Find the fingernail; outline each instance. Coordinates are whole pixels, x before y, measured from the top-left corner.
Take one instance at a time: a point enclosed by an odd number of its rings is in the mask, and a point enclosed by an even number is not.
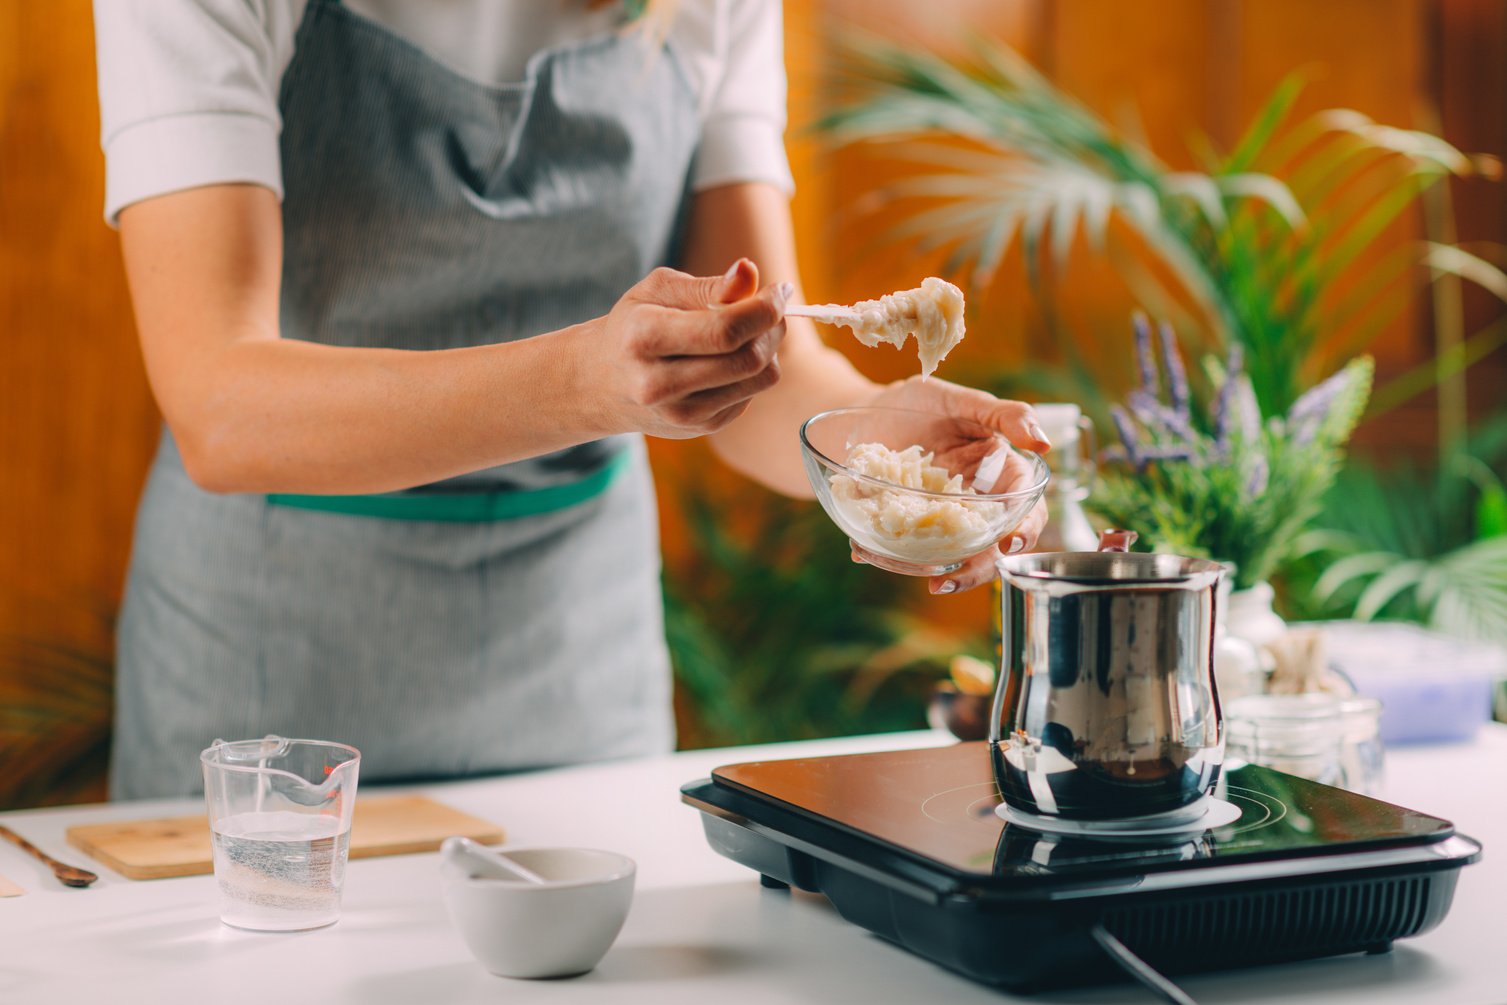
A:
[[[724,284],[733,282],[738,273],[742,260],[738,259],[733,262],[722,278]]]
[[[1016,537],[1012,538],[1007,554],[1015,554],[1023,550],[1026,543],[1024,537]]]
[[[790,282],[786,281],[778,284],[775,289],[775,304],[782,312],[794,293],[794,285]]]
[[[1027,431],[1033,439],[1041,443],[1044,447],[1049,448],[1051,444],[1043,429],[1039,424],[1033,422],[1028,425]]]
[[[956,581],[950,580],[946,580],[939,585],[935,591],[936,595],[941,595],[950,594],[956,591],[958,587]]]

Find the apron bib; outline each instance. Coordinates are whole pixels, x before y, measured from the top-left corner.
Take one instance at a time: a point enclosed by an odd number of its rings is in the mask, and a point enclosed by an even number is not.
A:
[[[672,742],[669,669],[663,634],[655,506],[641,437],[617,437],[398,493],[364,497],[212,495],[193,486],[166,431],[141,502],[119,634],[112,794],[117,798],[180,796],[200,791],[197,753],[213,739],[277,734],[347,741],[362,750],[364,781],[449,777],[668,751]],[[309,0],[281,91],[284,243],[281,335],[334,345],[437,350],[521,339],[603,315],[643,274],[674,259],[698,131],[694,96],[671,51],[649,52],[640,34],[615,34],[535,54],[523,82],[492,87],[461,76],[389,31],[329,0]]]

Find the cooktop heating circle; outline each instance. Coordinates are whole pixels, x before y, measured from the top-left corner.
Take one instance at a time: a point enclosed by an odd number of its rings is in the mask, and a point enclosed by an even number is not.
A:
[[[1136,822],[1136,826],[1125,826],[1114,820],[1085,821],[1043,816],[1022,811],[1002,802],[994,811],[1007,823],[1040,832],[1070,836],[1095,837],[1127,837],[1158,836],[1200,832],[1233,824],[1242,816],[1242,809],[1232,802],[1205,795],[1193,805],[1202,810],[1181,820],[1171,819],[1163,826],[1143,827],[1144,820]]]

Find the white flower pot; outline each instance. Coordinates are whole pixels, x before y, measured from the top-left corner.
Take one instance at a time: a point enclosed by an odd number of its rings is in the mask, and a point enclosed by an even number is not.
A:
[[[1242,696],[1262,693],[1265,687],[1266,671],[1259,651],[1251,642],[1230,632],[1233,567],[1218,587],[1213,654],[1215,680],[1220,700],[1222,705]]]
[[[1250,588],[1231,592],[1226,605],[1225,628],[1231,636],[1248,641],[1259,651],[1266,645],[1285,634],[1287,630],[1286,622],[1273,610],[1274,591],[1268,582],[1260,582]]]

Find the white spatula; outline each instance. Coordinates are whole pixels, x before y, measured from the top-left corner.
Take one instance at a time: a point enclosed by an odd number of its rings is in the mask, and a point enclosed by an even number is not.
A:
[[[858,321],[860,314],[850,306],[832,304],[822,305],[796,305],[787,307],[783,313],[788,317],[804,317],[828,324],[850,324]]]

